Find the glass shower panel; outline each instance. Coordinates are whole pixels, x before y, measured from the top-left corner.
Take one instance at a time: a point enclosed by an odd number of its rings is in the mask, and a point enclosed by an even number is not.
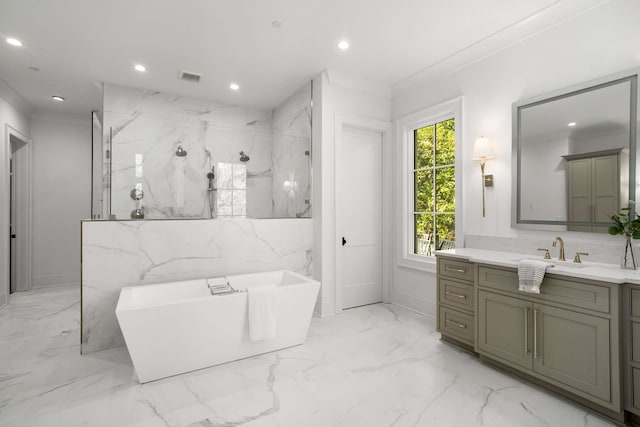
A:
[[[91,167],[91,219],[102,219],[105,213],[103,210],[103,163],[102,130],[102,124],[99,116],[96,111],[92,111],[92,137],[91,154],[92,158]]]

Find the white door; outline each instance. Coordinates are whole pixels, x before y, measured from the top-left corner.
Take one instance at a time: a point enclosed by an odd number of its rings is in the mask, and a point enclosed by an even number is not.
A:
[[[10,241],[9,256],[10,260],[9,265],[9,275],[10,279],[9,286],[9,293],[16,292],[17,260],[18,256],[17,249],[18,249],[16,237],[17,230],[16,229],[17,223],[16,218],[17,214],[16,197],[16,175],[14,172],[15,165],[14,158],[14,154],[16,149],[15,144],[11,143],[11,148],[9,160],[10,168],[9,167],[10,190],[9,194],[10,206]]]
[[[344,125],[342,129],[341,142],[337,149],[336,200],[338,243],[336,266],[337,291],[342,293],[342,309],[380,302],[382,301],[382,140],[382,132],[361,129]]]

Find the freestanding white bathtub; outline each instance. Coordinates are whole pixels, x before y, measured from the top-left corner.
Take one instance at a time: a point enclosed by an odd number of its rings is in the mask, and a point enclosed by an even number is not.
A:
[[[304,343],[320,286],[319,282],[291,271],[276,271],[263,273],[227,276],[226,279],[231,286],[240,292],[222,295],[212,295],[206,279],[200,279],[159,284],[125,287],[121,291],[116,310],[116,315],[137,375],[141,383],[236,360]],[[247,287],[275,285],[277,294],[276,329],[276,338],[250,342],[249,336],[247,310]]]

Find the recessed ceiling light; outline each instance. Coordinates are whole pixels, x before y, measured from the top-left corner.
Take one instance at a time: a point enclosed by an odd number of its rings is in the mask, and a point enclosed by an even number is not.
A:
[[[235,83],[231,83],[229,86],[230,89],[235,91],[239,90],[239,85]]]
[[[576,126],[577,123],[575,122],[572,122],[568,123],[569,128],[570,127],[572,127]]]
[[[10,38],[6,38],[6,42],[14,46],[18,46],[19,47],[23,45],[21,41],[17,39],[9,37]]]
[[[144,72],[146,71],[146,67],[145,66],[141,64],[138,64],[134,66],[135,71]]]
[[[52,96],[52,99],[56,101],[61,102],[65,100],[65,98],[61,96],[55,95],[56,96]]]
[[[340,41],[338,45],[339,49],[344,50],[348,49],[349,47],[349,43],[345,40],[341,41]]]

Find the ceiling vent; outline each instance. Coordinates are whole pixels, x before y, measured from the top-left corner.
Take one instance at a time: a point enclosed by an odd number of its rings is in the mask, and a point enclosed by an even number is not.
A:
[[[184,70],[180,70],[180,79],[184,81],[194,82],[195,83],[199,83],[201,78],[203,75],[202,73],[198,73],[190,72]]]

